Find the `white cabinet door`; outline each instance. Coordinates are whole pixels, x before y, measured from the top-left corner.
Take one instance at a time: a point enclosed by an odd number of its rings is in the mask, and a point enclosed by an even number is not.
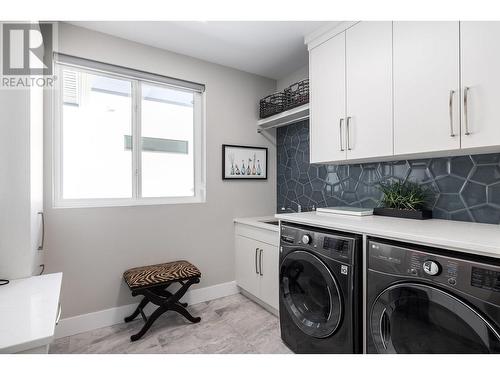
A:
[[[347,159],[355,159],[393,155],[392,75],[392,22],[367,22],[358,23],[346,31],[346,64],[347,104],[346,135],[347,143]]]
[[[500,107],[499,103],[500,89],[500,50],[499,46],[500,38],[500,22],[462,22],[460,30],[461,36],[461,58],[463,107],[462,116],[462,148],[467,148],[491,146],[496,146],[500,144]]]
[[[278,247],[262,243],[259,244],[261,252],[261,271],[262,275],[261,278],[260,293],[262,301],[266,303],[277,310],[279,310],[279,295],[278,297],[279,289],[279,252]]]
[[[310,161],[313,163],[346,160],[345,143],[345,31],[311,50],[310,55],[310,88],[311,92],[310,139]]]
[[[394,150],[396,155],[448,150],[460,148],[459,109],[459,22],[421,22],[393,22],[394,112]]]
[[[248,292],[258,297],[260,292],[260,276],[258,272],[259,242],[242,236],[236,235],[235,238],[235,249],[236,253],[235,257],[236,273],[236,279],[237,285],[244,289]]]

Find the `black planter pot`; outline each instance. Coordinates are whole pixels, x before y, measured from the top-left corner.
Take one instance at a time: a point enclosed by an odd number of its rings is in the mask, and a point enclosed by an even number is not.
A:
[[[375,215],[394,217],[410,219],[414,219],[423,220],[432,218],[432,210],[411,210],[397,209],[381,207],[374,208],[373,213]]]

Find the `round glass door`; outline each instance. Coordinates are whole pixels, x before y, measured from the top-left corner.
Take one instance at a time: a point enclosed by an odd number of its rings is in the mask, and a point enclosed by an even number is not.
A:
[[[342,312],[341,298],[336,280],[324,262],[314,255],[304,251],[294,251],[287,255],[281,264],[280,275],[280,294],[288,312],[297,326],[306,334],[318,338],[327,337],[334,333],[340,323]]]
[[[452,295],[440,289],[422,284],[408,283],[393,285],[388,288],[378,296],[371,310],[370,317],[370,331],[378,353],[385,353],[429,354],[438,353],[445,354],[472,353],[495,353],[500,352],[500,336],[493,326],[473,308]]]

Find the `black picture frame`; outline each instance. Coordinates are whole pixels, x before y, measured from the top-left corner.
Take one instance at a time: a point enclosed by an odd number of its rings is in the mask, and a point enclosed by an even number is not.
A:
[[[264,180],[264,181],[268,179],[268,148],[264,147],[252,146],[237,145],[227,144],[222,144],[222,180],[237,180],[241,181],[246,180]],[[259,174],[256,172],[249,175],[245,173],[246,174],[236,174],[236,173],[232,175],[227,173],[229,166],[229,165],[225,163],[229,160],[227,158],[229,149],[234,149],[236,150],[241,149],[244,154],[251,154],[252,150],[255,150],[253,164],[255,164],[256,162],[255,158],[257,154],[264,152],[265,156],[263,160],[265,161],[261,167],[259,163],[261,169],[261,173]],[[253,165],[252,165],[251,170],[258,167]]]

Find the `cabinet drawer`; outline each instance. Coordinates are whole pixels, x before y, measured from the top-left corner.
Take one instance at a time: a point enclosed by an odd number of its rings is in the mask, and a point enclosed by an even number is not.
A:
[[[261,228],[259,228],[244,224],[236,223],[235,226],[235,234],[241,236],[256,240],[262,242],[275,246],[279,246],[279,232],[274,231]]]

